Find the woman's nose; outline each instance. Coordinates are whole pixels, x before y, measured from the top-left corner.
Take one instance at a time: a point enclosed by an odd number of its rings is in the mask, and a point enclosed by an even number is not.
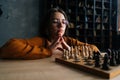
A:
[[[58,27],[63,27],[64,24],[61,22],[59,22]]]

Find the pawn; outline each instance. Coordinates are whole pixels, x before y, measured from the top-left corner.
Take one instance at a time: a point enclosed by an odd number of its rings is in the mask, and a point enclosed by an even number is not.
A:
[[[93,51],[91,47],[89,45],[88,47],[89,55],[88,59],[92,59],[93,57]]]
[[[107,70],[109,70],[109,64],[108,60],[109,60],[108,54],[105,54],[104,56],[104,60],[102,65],[102,69]]]
[[[111,49],[108,49],[107,52],[109,56],[110,56],[112,52]]]
[[[69,56],[70,59],[73,59],[74,57],[73,46],[71,46],[71,50],[69,52],[70,55]]]
[[[111,58],[112,50],[111,49],[107,49],[107,53],[109,57],[110,58]]]
[[[77,54],[74,54],[74,60],[75,62],[79,62],[80,60],[80,59]]]
[[[69,55],[68,50],[64,49],[64,51],[62,57],[64,60],[68,60],[69,58],[68,53]]]
[[[80,60],[78,53],[78,50],[76,46],[75,49],[74,58],[75,62],[79,62]]]
[[[95,66],[96,67],[100,67],[100,55],[98,53],[94,53]]]
[[[66,50],[65,59],[68,60],[69,58],[69,52],[70,51]]]
[[[119,57],[117,49],[115,52],[115,56],[116,64],[119,65]]]
[[[117,64],[120,64],[120,49],[118,52],[118,61],[119,63]]]
[[[110,61],[110,66],[115,66],[116,65],[115,52],[116,51],[112,50]]]
[[[71,54],[70,52],[69,59],[73,59],[74,58],[74,54],[72,52]]]

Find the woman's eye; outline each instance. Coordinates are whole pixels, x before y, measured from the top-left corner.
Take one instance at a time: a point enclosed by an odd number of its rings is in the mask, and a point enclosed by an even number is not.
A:
[[[53,23],[58,23],[58,20],[53,20]]]
[[[68,24],[68,21],[67,20],[63,20],[63,24]]]

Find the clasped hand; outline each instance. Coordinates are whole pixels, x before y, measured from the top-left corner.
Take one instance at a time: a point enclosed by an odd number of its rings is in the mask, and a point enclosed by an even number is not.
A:
[[[62,51],[64,50],[62,49],[65,49],[70,50],[70,46],[66,43],[63,37],[59,37],[55,39],[54,39],[49,47],[51,50],[52,51],[58,49]]]

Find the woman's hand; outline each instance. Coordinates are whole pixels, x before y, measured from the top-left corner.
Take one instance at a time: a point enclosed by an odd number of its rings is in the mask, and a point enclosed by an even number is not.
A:
[[[64,49],[66,49],[70,51],[70,47],[65,41],[62,36],[61,38],[61,42]]]
[[[54,50],[58,48],[61,43],[60,41],[60,37],[58,38],[56,38],[56,39],[52,41],[51,45],[48,47],[52,50]]]
[[[70,46],[67,44],[63,38],[64,37],[59,37],[57,38],[53,41],[49,47],[52,51],[58,49],[62,51],[64,50],[62,49],[65,49],[70,50]]]

